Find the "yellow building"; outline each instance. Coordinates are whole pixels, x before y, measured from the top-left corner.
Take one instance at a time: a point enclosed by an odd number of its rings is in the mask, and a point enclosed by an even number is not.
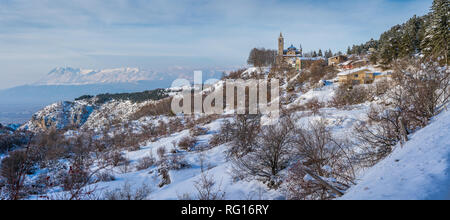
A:
[[[331,66],[337,66],[339,64],[344,62],[348,60],[347,56],[341,55],[337,55],[339,56],[335,56],[328,59],[328,65]]]
[[[357,70],[346,71],[339,74],[338,73],[338,77],[339,83],[344,84],[358,85],[361,84],[369,84],[373,83],[376,79],[388,78],[392,77],[390,73],[380,73],[371,71],[368,69],[355,69]]]

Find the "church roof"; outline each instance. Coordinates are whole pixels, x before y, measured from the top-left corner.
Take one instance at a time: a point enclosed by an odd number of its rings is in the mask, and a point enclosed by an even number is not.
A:
[[[291,43],[291,46],[287,49],[297,50],[296,46],[295,48]]]

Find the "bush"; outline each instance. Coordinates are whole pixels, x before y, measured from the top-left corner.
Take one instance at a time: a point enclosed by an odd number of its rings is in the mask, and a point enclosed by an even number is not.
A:
[[[301,200],[323,200],[332,199],[342,195],[341,191],[346,190],[353,181],[355,176],[351,159],[347,155],[349,153],[343,150],[349,148],[344,141],[340,141],[334,138],[329,130],[323,122],[319,121],[320,122],[312,123],[306,128],[300,128],[295,131],[296,134],[294,142],[297,148],[297,154],[300,160],[299,162],[289,169],[289,176],[286,183],[288,199]]]
[[[221,185],[216,183],[215,179],[210,175],[202,169],[202,172],[200,178],[194,182],[194,187],[196,188],[197,192],[197,199],[201,201],[213,201],[224,200],[225,198],[226,193],[221,189]],[[189,199],[189,198],[186,193],[184,198],[185,200]]]
[[[90,181],[90,175],[88,170],[82,165],[77,163],[73,163],[69,170],[62,178],[62,186],[65,192],[66,191],[75,191],[87,185]]]
[[[116,179],[114,175],[109,172],[102,172],[96,175],[96,180],[102,182],[108,182],[115,181]]]
[[[235,115],[234,121],[231,125],[233,131],[232,134],[232,145],[228,152],[228,156],[234,157],[238,158],[244,156],[252,151],[256,142],[256,138],[260,130],[260,125],[261,115],[251,115],[245,114],[247,115]]]
[[[158,172],[161,177],[161,182],[157,185],[161,188],[165,186],[166,185],[167,185],[171,184],[171,180],[170,176],[169,171],[166,167],[162,167],[158,169]]]
[[[403,144],[408,140],[408,136],[417,130],[428,125],[430,119],[441,112],[447,106],[450,99],[450,73],[447,67],[441,67],[438,63],[431,60],[409,59],[398,61],[394,63],[393,88],[387,91],[385,95],[389,102],[389,106],[383,107],[373,107],[368,115],[369,121],[358,124],[355,128],[358,137],[362,144],[363,152],[358,155],[360,160],[364,165],[369,166],[373,165],[390,154],[397,143]]]
[[[25,145],[28,141],[28,137],[25,136],[25,135],[18,133],[8,134],[10,133],[0,133],[0,153],[4,153],[17,147]]]
[[[178,144],[179,148],[183,150],[189,151],[193,149],[197,143],[199,141],[196,138],[188,136],[184,137],[178,142]]]
[[[233,135],[234,132],[232,124],[227,120],[225,120],[222,124],[219,132],[213,135],[213,136],[210,140],[209,145],[214,147],[223,144],[227,143],[232,141],[234,136]]]
[[[159,158],[159,160],[162,160],[166,158],[166,152],[167,154],[165,147],[159,147],[157,150],[157,154]]]
[[[155,165],[156,161],[154,157],[151,155],[149,156],[144,157],[140,159],[139,158],[138,165],[137,163],[136,168],[138,171],[145,170]]]
[[[240,79],[242,78],[242,74],[247,70],[245,69],[238,69],[240,70],[232,71],[228,74],[228,75],[224,73],[222,79],[222,80],[229,79]]]
[[[0,174],[6,181],[9,197],[9,199],[14,200],[20,199],[23,195],[24,183],[25,183],[26,175],[31,173],[33,169],[33,165],[29,157],[28,152],[20,150],[13,152],[7,157],[2,160],[0,168]]]
[[[398,111],[390,109],[384,110],[386,109],[372,107],[368,115],[369,121],[360,123],[355,126],[356,136],[361,142],[361,146],[362,151],[358,156],[360,163],[364,166],[371,167],[390,154],[398,142],[402,140],[403,135],[408,135],[407,130],[402,130],[402,127],[405,126],[405,121],[401,118],[402,114]]]
[[[347,107],[353,105],[360,104],[370,100],[370,94],[368,90],[364,85],[358,86],[356,86],[352,88],[347,85],[342,85],[335,91],[335,95],[332,100],[331,103],[332,106],[338,108]]]
[[[194,137],[205,135],[209,132],[209,129],[202,127],[198,126],[194,126],[194,127],[190,129],[190,135]]]
[[[154,103],[150,103],[142,107],[131,116],[129,117],[133,120],[137,120],[144,117],[151,116],[168,115],[172,115],[173,113],[171,109],[171,106],[172,98],[166,98]]]
[[[318,98],[314,98],[305,103],[305,107],[311,111],[314,115],[316,115],[320,113],[320,109],[324,107],[324,104],[319,101]]]
[[[278,173],[288,166],[293,156],[293,125],[290,119],[285,118],[280,124],[268,126],[261,129],[261,131],[258,135],[257,140],[258,145],[249,151],[246,155],[233,159],[233,167],[236,175],[244,177],[254,177],[266,183],[270,188],[277,188],[281,183]]]
[[[125,164],[127,161],[127,160],[120,152],[116,151],[115,151],[110,154],[109,155],[107,160],[110,161],[111,165],[115,167]]]
[[[148,186],[144,184],[140,187],[134,190],[132,188],[130,184],[129,183],[125,183],[122,187],[123,188],[118,188],[114,190],[105,192],[103,198],[105,200],[147,200],[152,191]]]
[[[179,170],[184,169],[192,167],[191,166],[185,159],[184,155],[180,154],[171,154],[167,159],[167,163],[166,167],[170,170]]]

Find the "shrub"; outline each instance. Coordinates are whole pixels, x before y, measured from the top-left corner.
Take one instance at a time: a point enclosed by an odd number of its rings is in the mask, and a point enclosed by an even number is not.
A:
[[[96,175],[96,180],[102,182],[108,182],[115,181],[116,179],[114,175],[109,172],[102,172]]]
[[[31,173],[33,166],[32,162],[31,162],[29,157],[28,152],[20,150],[13,152],[7,157],[2,160],[0,168],[0,175],[6,179],[7,188],[8,188],[9,199],[15,200],[20,199],[23,195],[24,184],[27,174]]]
[[[314,98],[305,103],[305,107],[311,111],[314,115],[316,115],[320,113],[320,109],[324,107],[324,104],[319,101],[318,98]]]
[[[126,163],[127,159],[119,152],[117,151],[115,151],[108,155],[109,158],[106,160],[110,161],[110,164],[115,167],[122,165],[125,163]]]
[[[194,127],[190,129],[190,135],[194,137],[205,135],[209,132],[209,129],[202,127],[198,126],[194,126]]]
[[[297,154],[300,160],[299,162],[289,169],[289,176],[286,183],[288,199],[301,200],[321,200],[332,199],[342,195],[341,191],[346,190],[353,181],[355,176],[351,159],[347,155],[349,154],[343,149],[348,149],[345,142],[333,138],[330,131],[322,121],[312,123],[306,128],[300,128],[295,131],[296,135],[294,141],[297,149]]]
[[[233,135],[234,131],[232,124],[227,120],[225,120],[222,124],[219,132],[213,135],[213,136],[210,140],[209,145],[215,147],[213,146],[218,146],[232,141],[234,137]]]
[[[293,156],[293,125],[290,119],[285,118],[280,124],[268,126],[261,129],[261,131],[258,135],[257,139],[258,147],[255,147],[244,156],[233,159],[233,167],[236,175],[244,177],[254,177],[266,183],[270,188],[277,188],[281,183],[278,173],[287,167]]]
[[[144,184],[140,187],[134,190],[132,188],[130,184],[129,183],[125,183],[122,187],[123,188],[118,188],[114,190],[105,192],[103,198],[105,200],[147,200],[152,191],[146,184]]]
[[[165,159],[166,155],[166,151],[165,147],[159,147],[157,150],[157,154],[160,160],[161,160]]]
[[[10,133],[0,133],[0,153],[4,153],[17,147],[22,146],[27,143],[28,139],[26,136],[18,133],[8,134]]]
[[[169,115],[173,115],[171,108],[171,106],[172,98],[166,98],[154,103],[150,103],[142,107],[131,116],[129,117],[133,120],[137,120],[144,117],[149,116]]]
[[[232,122],[233,133],[232,146],[228,152],[228,156],[237,157],[241,157],[247,154],[252,151],[255,144],[257,135],[260,131],[260,115],[250,115],[246,114],[244,115],[236,115],[233,124]]]
[[[179,145],[180,149],[188,151],[192,150],[194,148],[198,141],[196,138],[188,136],[185,137],[183,137],[178,143],[178,147]]]
[[[331,103],[332,106],[338,108],[347,107],[353,105],[360,104],[370,100],[370,94],[367,88],[364,87],[364,85],[359,86],[355,86],[352,88],[347,85],[342,85],[335,91],[335,95],[332,100]]]
[[[149,156],[144,157],[139,160],[137,166],[136,164],[136,168],[138,171],[145,170],[153,166],[156,162],[155,158],[151,155]]]
[[[166,185],[167,185],[171,184],[171,180],[170,176],[169,171],[166,167],[162,167],[158,169],[158,172],[161,177],[161,182],[157,185],[161,188],[165,186]]]
[[[171,154],[167,159],[167,163],[166,167],[170,170],[179,170],[184,169],[192,167],[191,166],[185,159],[184,155],[180,154]]]

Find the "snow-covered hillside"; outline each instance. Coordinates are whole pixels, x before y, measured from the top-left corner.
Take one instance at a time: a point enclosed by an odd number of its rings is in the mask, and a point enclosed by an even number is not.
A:
[[[235,163],[227,154],[234,145],[232,141],[221,142],[216,145],[211,143],[222,131],[225,120],[234,123],[237,118],[225,115],[210,117],[201,114],[193,115],[151,114],[136,116],[141,109],[153,110],[171,98],[154,101],[150,100],[138,103],[125,99],[118,100],[112,99],[101,104],[96,103],[97,97],[53,104],[36,113],[22,128],[31,131],[44,131],[50,128],[67,129],[64,134],[67,139],[82,137],[84,131],[93,132],[85,134],[116,147],[115,151],[98,153],[103,157],[94,158],[90,171],[94,172],[97,166],[107,164],[100,173],[110,177],[105,179],[97,176],[90,181],[85,190],[95,189],[96,198],[107,198],[108,193],[118,190],[127,185],[133,190],[138,190],[147,185],[152,191],[144,199],[196,199],[198,192],[198,183],[206,174],[215,181],[215,187],[225,194],[225,199],[263,199],[267,200],[282,199],[289,199],[291,169],[298,161],[292,160],[289,165],[281,170],[277,177],[283,180],[278,187],[272,187],[256,176],[244,177],[236,175]],[[340,199],[450,199],[449,188],[450,150],[448,134],[450,130],[450,114],[447,110],[434,119],[429,126],[411,135],[411,140],[402,147],[397,147],[392,154],[372,168],[367,168],[355,161],[351,169],[351,181],[339,190],[346,195]],[[389,97],[384,93],[342,107],[332,104],[341,88],[334,78],[323,80],[313,86],[304,86],[305,90],[296,90],[286,93],[287,82],[291,79],[287,78],[282,83],[282,91],[283,108],[290,112],[295,128],[307,128],[315,123],[322,123],[330,133],[330,138],[352,156],[345,158],[357,158],[359,141],[354,129],[356,125],[367,121],[371,107],[384,105]],[[45,176],[58,183],[58,175],[67,172],[64,167],[69,167],[69,161],[63,159],[57,162],[62,165],[56,169],[41,169],[35,174],[29,176],[29,185]],[[54,198],[64,198],[68,192],[59,187],[53,187],[39,195],[33,194],[27,199]],[[252,73],[259,74],[269,78],[268,69],[260,73],[254,68],[250,68],[240,77],[251,77]],[[195,138],[194,144],[187,149],[180,146],[185,138]],[[119,155],[124,162],[109,164],[110,153]],[[337,186],[339,179],[325,176],[320,177]],[[207,131],[201,134],[193,134],[191,130],[198,127]],[[308,103],[313,103],[317,100],[318,110],[308,107]],[[171,97],[179,91],[165,90]],[[219,89],[223,85],[220,80],[213,88]],[[320,169],[333,170],[326,163]],[[306,181],[311,181],[309,174],[301,178]],[[360,89],[365,88],[369,90],[372,85],[361,85]],[[204,94],[210,93],[212,89],[205,89]],[[337,196],[333,195],[324,199],[333,199]],[[300,133],[292,133],[292,139]],[[151,161],[143,167],[145,160]]]
[[[435,117],[430,125],[412,135],[411,140],[402,147],[398,146],[396,150],[388,157],[373,167],[368,170],[356,186],[350,189],[341,199],[348,200],[396,200],[400,199],[405,200],[450,200],[450,112],[448,110]]]

